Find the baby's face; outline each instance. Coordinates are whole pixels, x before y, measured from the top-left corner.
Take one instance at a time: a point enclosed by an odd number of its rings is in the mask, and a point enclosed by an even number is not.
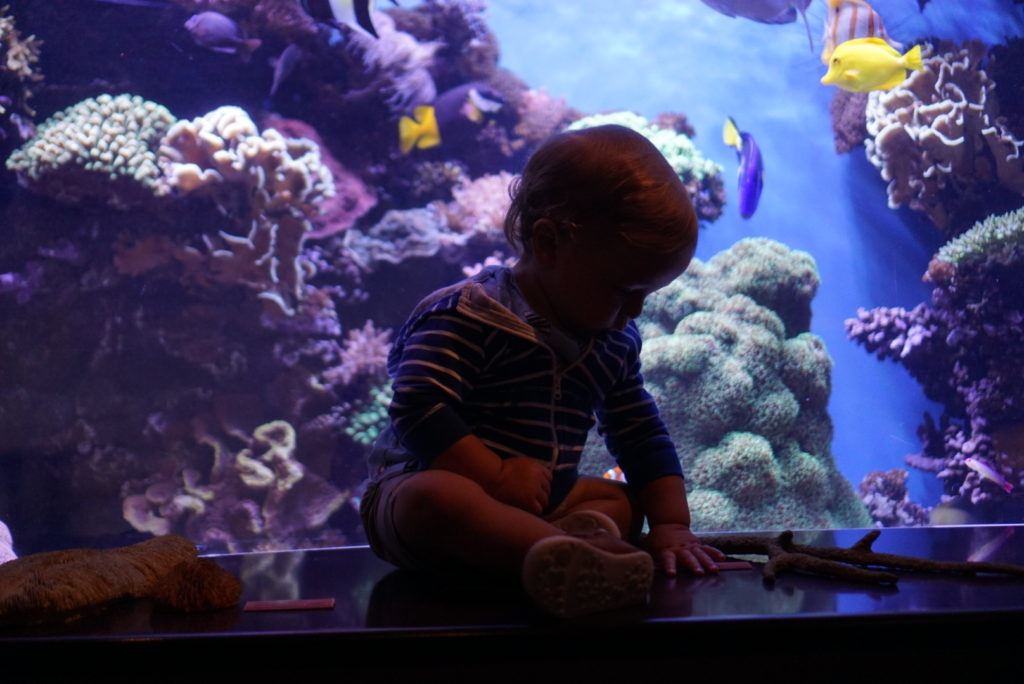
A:
[[[589,245],[576,242],[566,245],[557,268],[550,275],[552,279],[549,286],[559,323],[570,332],[580,335],[591,335],[606,329],[622,329],[642,312],[644,299],[651,293],[663,287],[682,274],[691,260],[692,252],[688,249],[666,254],[660,254],[630,246],[617,240],[614,244]]]

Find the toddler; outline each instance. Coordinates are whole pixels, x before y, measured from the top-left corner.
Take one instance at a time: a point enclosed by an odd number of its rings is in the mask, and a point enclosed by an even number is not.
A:
[[[415,309],[398,334],[388,360],[395,387],[388,426],[370,456],[373,476],[360,509],[370,545],[379,556],[401,567],[436,572],[471,570],[518,578],[536,603],[555,616],[577,615],[641,602],[646,598],[656,564],[670,576],[682,568],[697,575],[715,571],[722,552],[701,544],[689,529],[690,518],[678,456],[640,373],[641,339],[633,319],[640,314],[645,297],[678,277],[688,265],[696,247],[697,221],[686,190],[661,153],[644,136],[621,126],[604,126],[556,135],[536,150],[512,190],[512,203],[505,221],[505,236],[522,253],[514,268],[496,267],[427,296]],[[578,475],[578,466],[588,434],[595,422],[629,484]],[[639,538],[645,516],[650,532]]]

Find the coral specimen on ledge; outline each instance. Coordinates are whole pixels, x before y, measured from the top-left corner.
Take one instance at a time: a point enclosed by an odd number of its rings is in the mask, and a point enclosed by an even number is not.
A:
[[[850,485],[838,471],[830,454],[831,422],[826,409],[831,389],[831,360],[821,339],[808,332],[811,301],[819,284],[813,257],[766,239],[745,239],[705,263],[695,259],[685,273],[668,286],[650,295],[638,323],[644,339],[642,358],[644,377],[677,446],[686,476],[693,526],[698,529],[757,529],[867,525],[869,518]]]
[[[881,533],[878,529],[870,531],[849,548],[815,546],[795,543],[793,532],[786,530],[774,538],[748,535],[699,535],[701,543],[716,547],[726,553],[750,555],[755,554],[768,556],[768,561],[762,569],[763,580],[769,584],[774,583],[780,573],[791,568],[832,578],[874,584],[894,584],[900,577],[894,573],[872,568],[882,568],[915,572],[973,576],[983,574],[1024,577],[1024,566],[1002,563],[967,561],[943,561],[896,554],[874,552],[872,546]]]
[[[237,605],[243,588],[235,577],[211,561],[197,558],[197,550],[191,541],[176,535],[167,535],[121,548],[99,550],[79,548],[33,554],[0,566],[0,625],[19,625],[71,621],[93,610],[119,600],[153,598],[163,607],[184,612],[197,612],[227,608]],[[203,580],[185,584],[184,577]]]
[[[921,453],[906,456],[908,464],[937,474],[944,484],[945,498],[981,506],[990,522],[1002,520],[1001,509],[1009,499],[998,477],[1017,487],[1024,483],[1024,470],[1014,454],[1009,454],[993,445],[993,434],[1024,422],[1024,385],[1020,381],[1020,364],[1024,351],[1024,208],[1004,215],[989,217],[943,247],[931,262],[926,278],[935,284],[930,303],[922,303],[909,312],[902,308],[859,309],[857,317],[846,321],[847,335],[881,360],[890,359],[903,365],[922,386],[927,397],[944,405],[938,428],[929,416],[917,432],[925,444]],[[996,478],[983,476],[986,466],[999,474]]]
[[[165,133],[176,121],[166,108],[137,96],[124,95],[103,95],[85,100],[53,115],[38,128],[35,136],[9,157],[6,167],[17,172],[21,183],[35,192],[69,203],[100,196],[115,207],[123,208],[152,201],[154,197],[167,194],[157,162],[157,150]]]
[[[649,122],[643,117],[633,112],[623,111],[588,116],[573,122],[566,130],[575,130],[610,124],[622,125],[643,135],[651,141],[665,157],[687,188],[699,218],[705,221],[713,221],[720,216],[725,199],[720,165],[704,158],[689,137],[672,129],[664,128]]]
[[[923,67],[891,90],[870,92],[867,108],[867,128],[870,136],[866,143],[868,159],[881,170],[886,186],[891,209],[904,205],[925,213],[945,235],[955,235],[981,217],[980,211],[991,211],[995,198],[984,195],[1000,189],[1018,204],[1024,192],[1024,141],[1007,128],[999,113],[996,85],[982,67],[988,48],[979,42],[970,42],[959,48],[947,43],[923,46]]]

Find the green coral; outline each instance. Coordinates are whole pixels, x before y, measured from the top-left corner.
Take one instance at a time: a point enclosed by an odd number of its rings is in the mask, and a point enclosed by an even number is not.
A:
[[[567,130],[577,130],[611,124],[617,124],[631,129],[643,135],[654,144],[665,157],[679,176],[685,181],[694,178],[701,181],[708,177],[720,175],[722,171],[722,166],[704,158],[687,136],[670,129],[659,127],[647,121],[644,117],[629,111],[616,112],[587,116],[572,123]]]
[[[696,529],[767,529],[787,527],[830,527],[870,525],[870,518],[850,485],[837,470],[830,451],[832,427],[827,411],[832,361],[822,340],[808,331],[811,302],[819,281],[813,257],[768,239],[746,239],[705,263],[695,260],[683,276],[649,297],[639,324],[645,340],[642,355],[644,377],[678,448],[687,482],[693,524]]]
[[[382,430],[386,428],[390,420],[388,411],[393,395],[393,390],[390,383],[370,389],[370,397],[359,410],[352,413],[344,430],[346,434],[356,442],[364,446],[370,446],[376,441]]]
[[[963,262],[983,258],[988,254],[1010,245],[1019,245],[1024,242],[1024,207],[1005,214],[989,216],[943,246],[938,251],[938,259],[958,267]]]
[[[128,206],[168,192],[157,163],[157,152],[161,138],[177,120],[165,107],[137,96],[104,94],[81,102],[53,115],[38,128],[36,135],[11,155],[7,161],[7,168],[18,173],[22,182],[34,191],[67,202],[76,202],[99,195],[116,207]]]

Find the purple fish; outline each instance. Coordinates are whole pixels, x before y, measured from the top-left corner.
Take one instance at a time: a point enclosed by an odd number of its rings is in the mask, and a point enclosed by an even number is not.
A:
[[[812,0],[701,0],[704,4],[727,16],[734,17],[743,17],[760,23],[771,24],[781,24],[795,22],[798,14],[803,18],[809,41],[813,44],[810,28],[806,14],[806,10]]]
[[[184,26],[190,33],[195,43],[200,46],[213,51],[230,54],[239,54],[245,58],[261,45],[260,39],[244,39],[240,26],[232,19],[215,11],[206,11],[192,16],[186,21]]]
[[[738,16],[762,23],[773,24],[791,23],[795,21],[798,13],[803,15],[811,0],[701,0],[704,4],[727,16],[734,17]]]
[[[750,218],[756,210],[763,185],[764,164],[761,153],[753,137],[748,133],[740,131],[731,117],[727,117],[723,132],[723,139],[726,144],[736,148],[739,162],[739,203],[740,213],[743,218]]]

